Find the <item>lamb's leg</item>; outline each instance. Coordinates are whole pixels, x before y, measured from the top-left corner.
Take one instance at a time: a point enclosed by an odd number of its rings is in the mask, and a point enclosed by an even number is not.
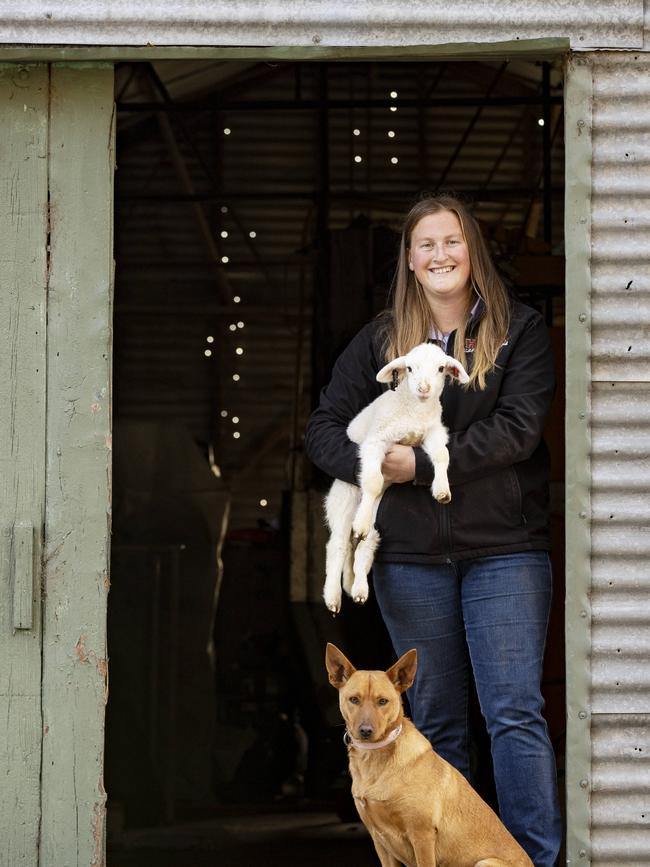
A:
[[[326,520],[330,528],[330,538],[326,547],[326,576],[323,595],[327,608],[335,614],[339,612],[341,604],[341,575],[351,557],[350,539],[352,519],[356,510],[359,498],[358,488],[340,480],[335,480],[327,496],[325,503]]]
[[[365,538],[372,528],[376,501],[380,498],[384,487],[384,481],[381,471],[381,467],[386,450],[386,445],[382,442],[371,442],[365,441],[360,448],[361,470],[360,478],[361,496],[361,501],[354,517],[352,528],[354,535],[358,538]]]
[[[354,582],[353,559],[353,550],[348,536],[348,541],[345,558],[343,566],[343,589],[350,597],[352,594],[352,587]]]
[[[328,610],[335,614],[339,613],[341,606],[341,575],[346,555],[346,551],[349,547],[349,538],[345,540],[333,534],[326,545],[326,575],[323,593],[323,597]]]
[[[373,527],[365,538],[360,541],[356,549],[354,557],[354,582],[351,589],[351,595],[356,603],[366,603],[369,593],[369,589],[367,577],[373,562],[375,553],[381,540],[378,531]]]
[[[442,503],[449,503],[451,500],[451,495],[447,473],[449,462],[449,453],[447,447],[443,446],[432,456],[435,474],[432,489],[432,494],[436,500]]]
[[[451,495],[447,473],[449,462],[449,453],[446,446],[447,440],[447,430],[443,428],[426,436],[422,446],[433,463],[435,475],[431,491],[434,498],[441,503],[448,503],[451,499]]]

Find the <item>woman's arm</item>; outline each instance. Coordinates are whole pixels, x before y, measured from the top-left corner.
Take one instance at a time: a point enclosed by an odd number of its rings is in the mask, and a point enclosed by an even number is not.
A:
[[[353,339],[336,362],[330,383],[321,391],[319,406],[312,414],[307,424],[305,438],[305,452],[312,462],[331,477],[357,484],[358,456],[357,446],[349,440],[346,431],[349,422],[369,403],[383,391],[383,387],[376,381],[376,374],[381,366],[375,346],[376,322],[372,322],[361,330]]]

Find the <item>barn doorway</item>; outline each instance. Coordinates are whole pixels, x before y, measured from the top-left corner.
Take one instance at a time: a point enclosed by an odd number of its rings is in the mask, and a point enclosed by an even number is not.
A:
[[[560,63],[494,60],[416,63],[166,62],[117,64],[117,158],[115,227],[113,552],[108,631],[111,674],[107,724],[108,855],[110,867],[215,863],[247,864],[260,857],[269,865],[338,860],[341,865],[375,864],[375,856],[351,806],[336,700],[323,673],[323,646],[328,639],[348,648],[356,662],[375,668],[391,663],[391,646],[372,600],[362,609],[349,604],[334,622],[320,600],[324,546],[321,501],[326,482],[307,464],[301,448],[305,421],[338,353],[355,332],[386,304],[402,216],[421,191],[445,188],[471,200],[500,268],[519,297],[544,313],[555,346],[558,388],[546,435],[553,458],[551,485],[555,598],[544,679],[547,715],[562,781],[564,754],[564,171],[562,71]],[[491,798],[485,737],[476,721],[476,785]]]

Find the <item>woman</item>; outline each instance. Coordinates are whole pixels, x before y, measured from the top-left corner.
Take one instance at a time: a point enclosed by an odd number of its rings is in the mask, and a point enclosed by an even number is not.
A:
[[[451,504],[441,506],[429,493],[434,470],[423,450],[395,444],[387,454],[381,471],[391,484],[382,498],[375,522],[382,538],[373,569],[373,583],[380,609],[398,656],[413,646],[418,650],[418,676],[409,696],[414,722],[441,755],[468,777],[468,686],[471,666],[490,738],[501,818],[538,867],[552,867],[558,856],[561,832],[554,757],[542,711],[540,683],[551,596],[548,518],[548,454],[541,435],[554,390],[553,365],[546,326],[538,313],[511,298],[495,269],[476,221],[462,203],[448,195],[420,200],[407,215],[402,235],[392,309],[363,328],[342,354],[307,426],[306,451],[313,462],[331,476],[355,483],[358,466],[356,448],[346,437],[347,422],[382,391],[374,376],[385,363],[427,339],[435,339],[468,370],[471,383],[465,388],[450,383],[442,393],[443,419],[449,430]]]

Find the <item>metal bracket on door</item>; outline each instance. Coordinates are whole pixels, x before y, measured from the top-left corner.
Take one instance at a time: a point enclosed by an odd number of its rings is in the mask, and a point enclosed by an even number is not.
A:
[[[12,548],[13,554],[13,630],[30,630],[33,626],[34,557],[34,529],[31,522],[18,522],[14,525],[13,532]]]

